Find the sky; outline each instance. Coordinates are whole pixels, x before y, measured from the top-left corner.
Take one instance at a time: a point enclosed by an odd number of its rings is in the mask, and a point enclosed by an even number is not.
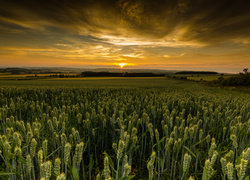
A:
[[[116,68],[121,63],[127,68],[138,68],[174,70],[205,70],[223,72],[238,72],[250,67],[250,0],[245,0],[0,0],[0,67],[66,67],[89,68]]]

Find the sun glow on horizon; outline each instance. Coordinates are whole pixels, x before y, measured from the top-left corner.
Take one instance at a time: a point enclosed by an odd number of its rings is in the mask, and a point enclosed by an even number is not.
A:
[[[118,66],[119,64],[120,68],[122,68],[126,65],[128,64],[126,63],[119,63]]]

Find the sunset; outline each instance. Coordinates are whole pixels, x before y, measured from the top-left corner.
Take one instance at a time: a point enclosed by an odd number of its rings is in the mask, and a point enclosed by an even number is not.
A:
[[[103,67],[114,68],[116,63],[128,63],[132,64],[126,68],[147,68],[174,70],[207,70],[236,73],[250,66],[250,34],[249,11],[250,5],[249,1],[229,1],[225,0],[213,2],[209,0],[196,1],[188,0],[146,1],[136,0],[112,0],[92,1],[88,0],[80,1],[76,0],[70,1],[39,1],[19,0],[7,1],[1,0],[0,5],[0,61],[2,67],[75,67],[90,68]]]
[[[126,64],[127,66],[127,63],[119,63],[119,65],[122,69]]]
[[[250,22],[250,0],[0,0],[0,179],[7,180],[250,180]]]

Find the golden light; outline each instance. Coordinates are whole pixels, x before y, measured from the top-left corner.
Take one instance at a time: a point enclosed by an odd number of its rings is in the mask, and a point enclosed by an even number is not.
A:
[[[122,68],[126,65],[128,64],[126,63],[119,63],[118,65]]]

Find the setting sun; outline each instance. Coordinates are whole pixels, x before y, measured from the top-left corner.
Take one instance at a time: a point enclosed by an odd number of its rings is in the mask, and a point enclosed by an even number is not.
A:
[[[126,65],[128,64],[126,63],[119,63],[118,65],[122,68]]]

